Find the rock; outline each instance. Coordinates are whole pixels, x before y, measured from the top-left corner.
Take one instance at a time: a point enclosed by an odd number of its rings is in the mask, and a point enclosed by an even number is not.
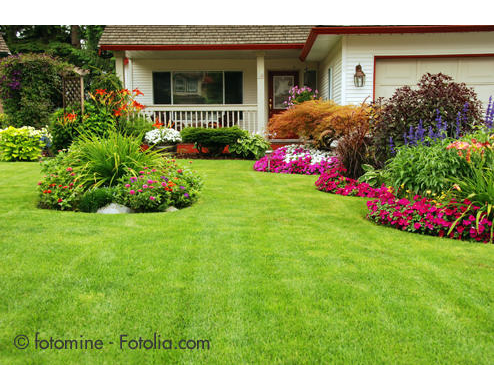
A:
[[[166,212],[175,212],[179,210],[173,206],[168,207],[165,211]]]
[[[133,211],[129,208],[123,205],[122,205],[115,203],[110,203],[110,204],[103,207],[97,210],[97,213],[104,214],[119,214],[132,213]]]

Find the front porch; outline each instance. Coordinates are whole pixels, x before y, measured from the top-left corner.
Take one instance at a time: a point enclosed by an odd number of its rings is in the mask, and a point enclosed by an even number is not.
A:
[[[145,94],[138,100],[147,107],[141,112],[152,120],[166,124],[171,123],[178,130],[191,126],[211,128],[237,126],[248,131],[252,134],[264,134],[270,116],[284,109],[283,101],[288,97],[288,90],[291,86],[317,82],[314,76],[317,68],[317,63],[303,63],[299,58],[299,49],[275,49],[262,51],[246,50],[197,50],[177,51],[163,50],[120,51],[115,52],[117,73],[127,89],[138,89]]]

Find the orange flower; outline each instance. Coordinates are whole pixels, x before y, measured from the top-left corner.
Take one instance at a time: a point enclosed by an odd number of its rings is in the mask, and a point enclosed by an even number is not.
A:
[[[119,93],[125,96],[126,95],[130,95],[130,93],[128,89],[123,89],[119,91]]]
[[[122,115],[122,113],[121,109],[117,109],[119,110],[114,110],[113,114],[117,117]]]
[[[136,101],[133,101],[132,104],[133,107],[139,110],[145,109],[144,108],[145,106]]]
[[[99,95],[105,95],[107,93],[106,89],[96,89],[96,94]]]
[[[158,128],[163,126],[165,124],[158,121],[160,120],[157,118],[156,118],[155,123],[151,126]]]
[[[136,89],[133,90],[133,92],[137,95],[135,96],[144,95],[140,90],[136,88]]]
[[[69,113],[65,115],[65,119],[69,121],[72,121],[76,119],[77,117],[77,113],[76,115],[73,111],[72,113]]]

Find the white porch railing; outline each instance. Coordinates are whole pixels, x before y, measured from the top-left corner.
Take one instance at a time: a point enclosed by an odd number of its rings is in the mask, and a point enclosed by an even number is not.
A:
[[[169,123],[173,123],[174,128],[180,131],[186,127],[204,127],[208,128],[227,127],[236,125],[242,129],[248,130],[252,134],[258,133],[257,114],[257,105],[243,105],[241,106],[208,106],[204,107],[192,106],[147,106],[141,111],[141,115],[145,115],[153,121],[157,120],[165,124],[165,126]]]

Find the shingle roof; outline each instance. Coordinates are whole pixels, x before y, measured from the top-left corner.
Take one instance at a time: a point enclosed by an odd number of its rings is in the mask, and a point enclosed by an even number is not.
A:
[[[312,26],[294,25],[153,25],[112,25],[106,27],[99,42],[99,46],[110,45],[197,45],[276,44],[304,44]]]
[[[0,34],[0,53],[10,53],[8,48],[2,36]]]

